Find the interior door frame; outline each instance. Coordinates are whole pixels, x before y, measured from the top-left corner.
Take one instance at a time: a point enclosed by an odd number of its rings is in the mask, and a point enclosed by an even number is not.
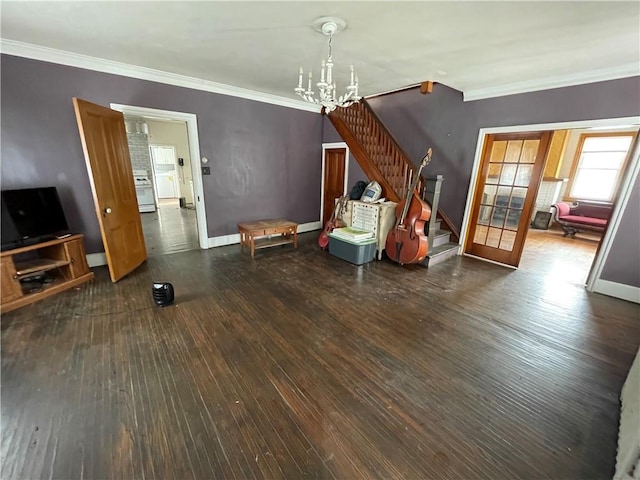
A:
[[[324,215],[324,190],[325,176],[326,154],[326,150],[338,148],[345,148],[344,172],[343,195],[347,195],[348,181],[348,173],[350,151],[348,145],[344,142],[336,142],[332,143],[322,143],[322,157],[321,180],[321,187],[320,208],[319,221],[322,222]]]
[[[465,245],[471,220],[473,201],[475,197],[486,136],[490,134],[569,129],[578,129],[598,127],[613,127],[640,124],[640,116],[626,117],[541,124],[533,124],[504,127],[486,127],[479,130],[474,160],[463,219],[459,245]],[[595,257],[586,282],[586,288],[589,292],[594,290],[594,285],[600,274],[610,250],[612,242],[619,227],[621,218],[628,201],[633,184],[640,168],[640,148],[636,148],[629,161],[626,172],[620,184],[616,202],[607,228]],[[462,253],[466,256],[470,255]],[[487,259],[491,263],[495,263]]]
[[[198,134],[197,117],[195,114],[128,105],[111,103],[110,108],[121,112],[128,115],[156,117],[165,120],[169,120],[185,122],[187,127],[188,142],[191,160],[192,175],[194,191],[194,201],[196,209],[196,217],[198,232],[199,245],[201,249],[209,249],[209,243],[206,212],[204,200],[204,190],[200,159],[201,159]]]

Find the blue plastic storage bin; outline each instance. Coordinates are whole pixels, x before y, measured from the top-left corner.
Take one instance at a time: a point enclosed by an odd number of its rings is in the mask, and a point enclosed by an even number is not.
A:
[[[376,251],[376,246],[377,240],[374,238],[369,239],[359,242],[354,242],[333,236],[330,232],[329,237],[329,251],[332,255],[354,264],[359,265],[373,261]]]

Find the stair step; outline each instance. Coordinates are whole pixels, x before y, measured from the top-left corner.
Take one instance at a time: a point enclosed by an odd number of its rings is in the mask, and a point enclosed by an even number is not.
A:
[[[450,242],[451,231],[439,229],[435,231],[435,235],[433,241],[433,247],[437,247],[448,243]]]
[[[433,248],[428,252],[427,256],[421,265],[427,267],[427,268],[441,263],[450,258],[458,255],[460,245],[451,242]]]

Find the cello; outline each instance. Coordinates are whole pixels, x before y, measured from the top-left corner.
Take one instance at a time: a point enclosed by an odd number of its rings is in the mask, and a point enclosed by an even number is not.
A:
[[[418,263],[424,260],[428,251],[428,239],[424,231],[425,222],[429,220],[431,215],[431,207],[414,192],[420,177],[420,173],[431,161],[432,151],[430,147],[422,161],[404,200],[399,203],[396,208],[396,225],[389,231],[385,245],[385,251],[390,259],[400,264]]]

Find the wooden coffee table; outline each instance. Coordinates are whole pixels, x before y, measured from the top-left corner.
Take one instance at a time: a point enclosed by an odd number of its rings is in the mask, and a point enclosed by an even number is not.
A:
[[[270,219],[247,223],[238,224],[238,228],[240,235],[241,252],[246,245],[250,248],[252,259],[256,249],[266,248],[280,245],[291,244],[297,249],[297,230],[298,224],[284,219]]]

